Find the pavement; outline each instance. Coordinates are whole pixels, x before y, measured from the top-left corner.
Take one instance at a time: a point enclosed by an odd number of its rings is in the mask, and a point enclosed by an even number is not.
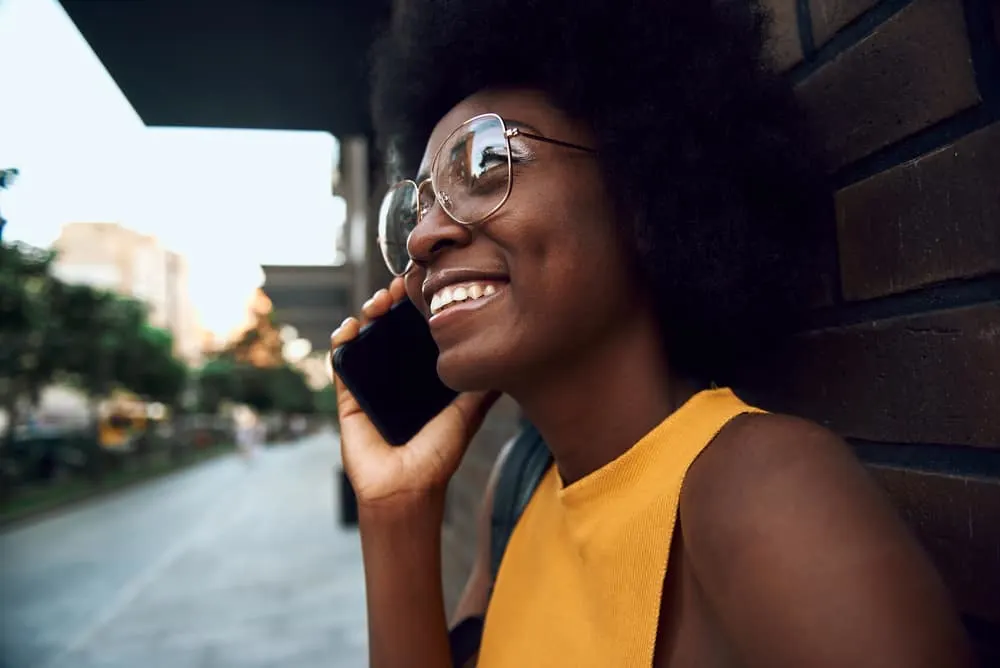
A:
[[[262,450],[251,467],[235,455],[223,457],[0,534],[0,668],[354,668],[368,664],[363,573],[358,532],[339,527],[334,471],[340,453],[334,432],[325,432],[292,444]]]

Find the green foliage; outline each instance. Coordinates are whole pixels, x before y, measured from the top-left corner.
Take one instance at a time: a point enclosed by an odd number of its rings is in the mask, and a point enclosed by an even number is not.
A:
[[[309,386],[305,377],[298,369],[288,365],[284,365],[270,370],[271,374],[270,385],[276,409],[280,412],[287,414],[299,413],[304,414],[312,414],[315,410],[313,391]]]
[[[337,405],[335,389],[333,385],[328,385],[315,393],[314,398],[316,413],[330,417],[336,417],[337,413]]]
[[[48,353],[51,330],[49,324],[51,311],[48,299],[53,283],[49,271],[54,255],[16,244],[0,244],[0,404],[9,411],[16,412],[18,400],[24,398],[36,401],[41,391],[58,371]]]
[[[187,367],[173,355],[174,344],[172,335],[169,331],[144,324],[140,328],[138,336],[122,357],[127,366],[121,370],[119,377],[125,385],[137,393],[152,400],[169,405],[176,405],[187,383],[188,373]]]
[[[59,378],[71,381],[93,398],[105,397],[116,388],[124,388],[148,400],[176,406],[187,386],[188,374],[185,365],[174,357],[172,334],[149,325],[146,305],[138,301],[84,285],[68,285],[51,276],[53,254],[21,246],[0,244],[0,406],[15,410],[18,399],[36,401],[43,387]],[[236,344],[203,367],[196,377],[200,409],[213,414],[225,400],[249,405],[261,413],[308,414],[317,410],[314,394],[300,371],[281,362],[279,332],[268,314],[261,314],[255,327],[248,331]]]
[[[88,286],[65,284],[50,275],[54,254],[16,245],[0,244],[0,400],[9,409],[22,397],[36,402],[42,388],[60,377],[71,380],[94,398],[104,397],[116,387],[123,387],[147,399],[173,405],[177,403],[186,384],[187,368],[173,355],[173,340],[169,332],[148,325],[146,306],[138,301]]]
[[[201,410],[215,413],[223,400],[247,405],[261,413],[276,412],[286,414],[310,414],[316,411],[315,397],[304,376],[298,369],[286,364],[274,367],[258,367],[246,362],[237,362],[225,354],[204,365],[198,377]]]
[[[240,380],[237,373],[237,364],[227,357],[220,357],[206,363],[199,373],[197,379],[197,383],[199,399],[199,411],[212,414],[217,412],[221,403],[226,400],[234,401],[241,395]]]

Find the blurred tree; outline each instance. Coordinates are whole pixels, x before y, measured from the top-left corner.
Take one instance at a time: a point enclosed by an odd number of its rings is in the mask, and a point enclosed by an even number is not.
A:
[[[123,387],[149,400],[177,406],[186,383],[187,367],[173,355],[173,337],[168,331],[150,326],[147,321],[147,306],[141,302],[84,285],[67,285],[56,283],[52,296],[54,334],[49,348],[58,364],[92,399],[92,408],[96,411],[97,403],[117,387]]]
[[[119,369],[118,380],[130,390],[150,400],[173,406],[178,405],[187,380],[187,368],[173,353],[174,345],[173,336],[169,331],[144,324],[140,324],[137,332],[124,332],[122,344],[118,351],[117,358]]]
[[[245,362],[235,362],[230,355],[223,354],[206,364],[198,374],[199,406],[203,412],[215,413],[223,401],[228,400],[247,405],[259,413],[310,414],[316,410],[314,395],[301,371],[287,364],[271,367],[261,367]]]
[[[259,413],[277,412],[286,415],[297,413],[312,413],[315,409],[313,393],[303,374],[284,359],[280,327],[274,321],[269,301],[260,297],[253,306],[253,324],[220,353],[212,370],[207,395],[209,405],[216,404],[215,396],[225,396],[223,374],[230,373],[233,379],[228,388],[230,394],[226,397],[249,406]]]
[[[336,393],[333,385],[328,385],[314,393],[315,412],[326,417],[336,418],[337,414]]]
[[[275,369],[268,367],[259,367],[244,363],[238,366],[239,389],[236,400],[249,406],[259,413],[267,413],[278,409],[278,401],[275,389]]]
[[[270,388],[276,410],[287,415],[292,414],[311,414],[315,412],[315,405],[314,394],[302,372],[293,366],[284,365],[271,370]]]
[[[197,388],[199,397],[198,406],[200,411],[211,414],[217,413],[221,403],[226,400],[238,401],[241,394],[241,387],[237,364],[230,357],[220,356],[204,365],[198,374],[197,381]]]
[[[14,425],[18,423],[23,403],[37,403],[42,389],[50,382],[58,370],[57,361],[48,354],[49,337],[52,332],[50,296],[54,283],[49,272],[55,254],[19,244],[0,244],[0,407],[7,413],[9,426],[7,437],[12,439]]]
[[[265,299],[258,302],[253,309],[253,324],[238,338],[224,350],[223,354],[242,364],[247,364],[257,367],[278,367],[284,363],[283,352],[283,343],[281,339],[279,328],[275,323],[270,309],[269,302]]]
[[[136,371],[128,367],[139,355],[134,349],[138,345],[140,330],[145,321],[146,309],[142,304],[87,285],[64,285],[59,285],[53,296],[53,309],[58,318],[57,347],[63,368],[90,397],[96,401],[109,394],[123,376],[135,375]]]
[[[53,253],[15,244],[0,244],[0,407],[7,413],[10,426],[18,424],[23,409],[38,403],[42,390],[48,385],[61,379],[69,380],[86,392],[90,400],[92,427],[96,434],[99,424],[98,403],[117,388],[125,388],[145,399],[176,406],[186,383],[187,368],[174,354],[171,333],[150,326],[147,321],[147,308],[143,303],[88,286],[64,284],[51,275]],[[9,444],[14,436],[14,430],[8,428],[5,443]]]

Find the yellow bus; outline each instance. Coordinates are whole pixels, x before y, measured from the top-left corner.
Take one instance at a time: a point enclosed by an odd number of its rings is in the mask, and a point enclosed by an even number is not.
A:
[[[136,396],[125,391],[116,391],[100,406],[99,441],[102,448],[121,451],[130,451],[136,438],[142,434],[152,425],[166,417],[166,412],[162,404],[148,403]]]

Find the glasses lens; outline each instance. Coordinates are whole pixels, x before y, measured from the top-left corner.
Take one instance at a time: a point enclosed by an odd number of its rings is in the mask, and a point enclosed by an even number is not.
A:
[[[490,115],[468,121],[452,134],[442,146],[435,162],[432,177],[435,192],[441,205],[452,218],[461,223],[468,224],[478,223],[497,210],[509,193],[511,176],[510,159],[503,123],[499,117]]]
[[[379,245],[387,266],[393,275],[402,275],[407,269],[410,259],[406,245],[409,234],[417,224],[418,214],[418,194],[416,184],[406,181],[396,185],[387,193],[380,208],[378,233]]]

